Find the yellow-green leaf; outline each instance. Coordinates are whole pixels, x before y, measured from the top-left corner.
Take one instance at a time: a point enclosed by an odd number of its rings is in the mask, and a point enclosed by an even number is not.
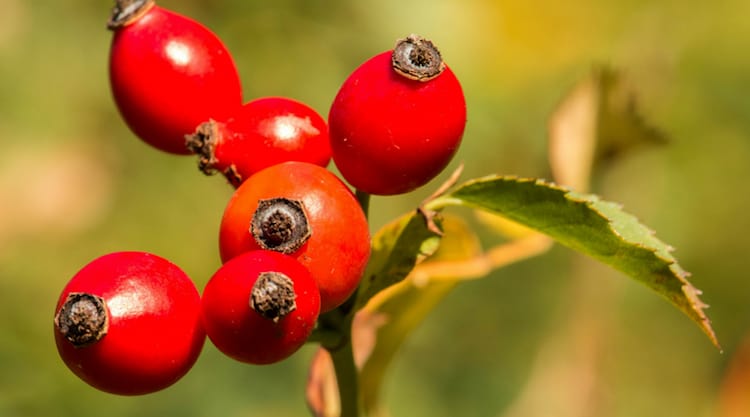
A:
[[[382,290],[402,280],[411,272],[415,265],[436,251],[440,242],[440,234],[430,226],[434,224],[434,213],[418,210],[401,217],[382,227],[372,238],[372,253],[366,270],[356,295],[355,311],[363,306],[376,294]]]
[[[422,267],[437,262],[459,261],[473,258],[481,253],[481,247],[475,235],[461,219],[456,217],[446,217],[443,222],[444,234],[439,250],[424,262],[415,268],[414,273],[407,278],[376,295],[355,318],[353,332],[355,351],[361,362],[360,381],[364,407],[368,415],[375,416],[382,415],[380,400],[380,391],[386,370],[403,342],[437,304],[454,288],[458,281],[445,276],[434,280],[422,273],[416,280],[416,272]]]

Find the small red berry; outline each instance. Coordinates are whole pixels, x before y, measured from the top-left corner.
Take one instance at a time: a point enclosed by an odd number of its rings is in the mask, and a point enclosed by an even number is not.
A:
[[[116,252],[97,258],[82,269],[71,279],[62,292],[56,307],[54,333],[58,352],[71,371],[91,386],[106,392],[123,395],[136,395],[154,392],[172,385],[190,370],[201,352],[205,339],[200,312],[200,296],[194,284],[179,267],[156,255],[140,252]]]
[[[200,125],[194,134],[188,136],[188,148],[200,156],[199,167],[205,174],[211,174],[217,171],[222,172],[235,187],[252,174],[264,168],[287,161],[295,161],[308,162],[325,167],[329,163],[331,155],[327,124],[324,118],[313,109],[304,103],[284,97],[267,97],[251,101],[242,106],[224,121],[211,120]]]
[[[235,192],[225,209],[220,228],[220,247],[221,259],[225,262],[247,251],[261,249],[273,250],[291,255],[309,269],[319,288],[321,299],[321,311],[326,312],[343,303],[355,290],[362,276],[370,254],[369,226],[365,215],[350,189],[334,174],[322,167],[304,162],[286,162],[262,170],[248,178]]]
[[[167,152],[177,154],[189,154],[185,141],[185,135],[192,133],[200,123],[212,118],[223,119],[243,103],[239,75],[232,57],[222,41],[206,27],[193,20],[155,5],[153,0],[118,0],[108,27],[114,32],[110,49],[109,68],[110,84],[114,100],[125,122],[136,135],[148,144]]]
[[[378,54],[358,67],[342,85],[331,107],[328,120],[333,159],[342,176],[357,189],[376,195],[389,195],[405,193],[420,187],[439,174],[448,164],[459,147],[466,123],[466,105],[462,89],[455,75],[442,60],[439,52],[431,42],[414,34],[398,42],[394,50]]]
[[[204,290],[202,298],[202,314],[208,337],[221,352],[238,361],[254,364],[268,364],[280,361],[290,356],[304,344],[313,330],[320,311],[320,296],[315,282],[307,269],[292,257],[276,252],[259,250],[247,252],[228,261],[211,277]]]

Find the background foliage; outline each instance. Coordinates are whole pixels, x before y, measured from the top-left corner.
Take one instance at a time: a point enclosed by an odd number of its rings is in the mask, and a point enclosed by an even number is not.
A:
[[[383,395],[393,416],[430,416],[739,416],[743,406],[734,392],[747,393],[748,375],[732,364],[750,334],[750,282],[747,277],[750,242],[750,195],[745,184],[750,173],[750,66],[750,28],[745,23],[750,4],[737,0],[714,3],[580,0],[566,3],[487,0],[383,1],[317,1],[163,0],[160,4],[204,22],[224,40],[237,59],[247,98],[282,94],[308,102],[324,115],[345,75],[365,59],[392,46],[395,39],[413,32],[433,39],[464,85],[470,115],[464,142],[455,162],[465,161],[464,179],[494,173],[551,178],[546,152],[547,121],[566,92],[600,63],[618,68],[636,88],[642,112],[671,139],[667,145],[636,150],[600,168],[591,191],[621,203],[678,250],[674,253],[711,306],[708,312],[726,353],[720,355],[690,321],[661,298],[620,274],[557,245],[546,254],[499,270],[486,279],[459,284],[407,341],[389,374]],[[111,3],[103,1],[73,0],[68,2],[0,0],[0,143],[4,152],[0,177],[0,416],[134,415],[307,415],[302,394],[312,347],[305,348],[290,361],[267,367],[241,366],[223,357],[209,343],[193,371],[173,388],[147,397],[119,398],[93,391],[75,378],[58,359],[52,338],[52,308],[62,286],[80,267],[98,255],[117,250],[147,250],[169,258],[185,269],[201,288],[219,264],[216,238],[219,218],[231,190],[219,177],[207,178],[198,173],[194,160],[156,153],[135,139],[120,121],[109,95],[106,72],[110,34],[103,28]],[[408,196],[372,198],[373,229],[411,209],[435,187],[427,187]],[[488,232],[481,240],[497,239]]]

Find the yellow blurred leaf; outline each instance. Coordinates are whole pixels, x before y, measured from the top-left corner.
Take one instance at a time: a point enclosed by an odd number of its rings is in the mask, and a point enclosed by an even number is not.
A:
[[[522,238],[495,246],[478,255],[471,258],[460,260],[436,260],[417,266],[414,270],[411,278],[414,283],[418,285],[429,280],[434,281],[446,280],[453,281],[482,278],[492,271],[513,263],[539,255],[547,251],[553,245],[553,240],[547,236],[540,233],[534,233]]]
[[[587,192],[590,187],[591,177],[602,162],[609,162],[634,148],[646,144],[658,144],[666,142],[666,137],[644,119],[638,107],[633,87],[627,82],[621,74],[607,67],[594,69],[590,75],[579,82],[565,97],[550,117],[548,125],[549,144],[548,155],[555,183],[567,186],[580,192]]]
[[[559,105],[550,118],[548,126],[549,136],[549,158],[553,176],[556,182],[583,192],[588,191],[596,140],[600,90],[599,85],[593,77],[588,77],[573,88]]]
[[[375,416],[384,415],[380,399],[381,387],[386,370],[404,340],[424,319],[427,315],[453,288],[457,281],[448,279],[438,280],[423,280],[416,282],[412,273],[404,280],[383,290],[370,300],[368,304],[356,316],[353,329],[353,338],[355,357],[360,366],[360,384],[365,409],[368,415]],[[444,261],[457,261],[476,257],[482,250],[476,237],[467,225],[458,217],[446,216],[443,222],[444,235],[439,250],[421,265]]]

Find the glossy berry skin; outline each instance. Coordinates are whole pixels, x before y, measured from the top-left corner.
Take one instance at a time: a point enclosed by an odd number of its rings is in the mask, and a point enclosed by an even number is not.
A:
[[[55,339],[59,354],[70,370],[88,384],[102,391],[123,395],[135,395],[151,393],[172,385],[188,372],[196,361],[204,345],[205,337],[200,314],[200,296],[194,284],[180,268],[163,258],[145,252],[115,252],[95,259],[79,271],[66,285],[57,304],[56,314]],[[75,293],[84,293],[101,297],[105,304],[109,322],[107,333],[99,340],[87,346],[77,347],[63,336],[57,323],[58,314],[68,295]]]
[[[192,133],[199,124],[211,118],[221,119],[226,117],[243,103],[239,76],[234,61],[226,47],[216,35],[198,22],[155,5],[146,5],[146,12],[121,26],[113,28],[114,34],[110,47],[109,72],[111,91],[119,112],[132,131],[145,142],[163,151],[175,154],[190,154],[185,144],[185,135]]]
[[[292,257],[277,252],[260,250],[247,252],[222,265],[211,278],[204,289],[202,299],[202,311],[204,323],[208,337],[221,352],[238,361],[258,365],[278,362],[290,356],[303,345],[313,330],[320,311],[320,296],[315,282],[307,269]],[[277,320],[264,317],[251,306],[252,291],[260,275],[269,272],[285,274],[293,283],[295,309]]]
[[[202,124],[196,133],[190,137],[188,146],[200,156],[200,167],[205,173],[222,172],[235,187],[256,172],[273,165],[288,161],[308,162],[324,167],[328,165],[331,155],[327,124],[326,120],[311,107],[299,101],[283,97],[267,97],[253,100],[240,107],[224,121],[212,121]]]
[[[392,50],[372,57],[355,70],[342,85],[331,106],[328,121],[334,162],[346,181],[359,190],[378,195],[391,195],[409,192],[423,185],[436,176],[447,166],[457,150],[462,138],[466,121],[466,105],[461,86],[452,71],[446,66],[442,73],[428,82],[406,78],[392,68]]]
[[[343,303],[355,290],[362,276],[370,254],[370,239],[367,219],[352,192],[338,177],[324,168],[313,164],[301,162],[286,162],[262,170],[250,177],[236,190],[225,209],[221,223],[219,237],[221,258],[225,262],[244,252],[262,248],[249,229],[260,200],[282,197],[299,201],[306,211],[310,232],[309,239],[298,249],[290,253],[309,269],[319,288],[321,297],[321,311],[326,312]]]

